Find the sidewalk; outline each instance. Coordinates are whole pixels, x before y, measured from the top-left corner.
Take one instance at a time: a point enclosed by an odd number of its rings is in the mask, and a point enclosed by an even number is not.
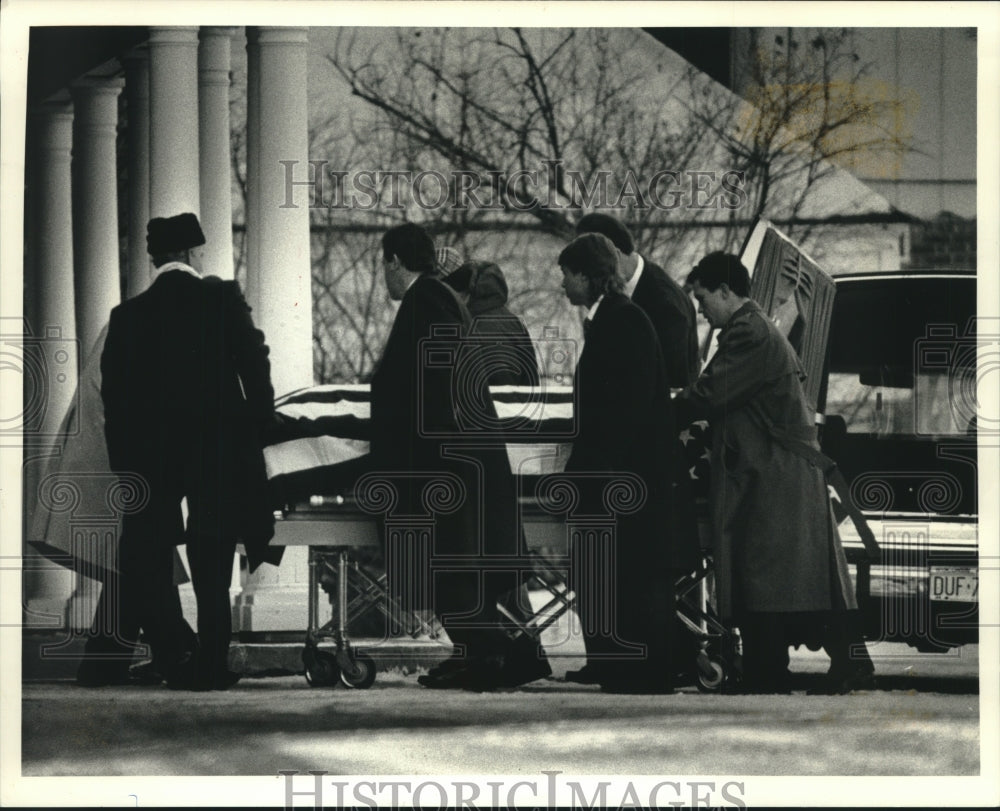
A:
[[[22,767],[24,776],[179,775],[256,775],[277,778],[279,770],[321,770],[333,775],[495,774],[541,776],[542,770],[559,770],[567,774],[648,775],[970,775],[979,773],[979,703],[976,663],[971,657],[932,661],[943,672],[880,660],[881,689],[844,696],[807,696],[803,690],[825,670],[824,657],[809,653],[793,657],[801,689],[790,696],[707,696],[688,686],[669,696],[614,696],[558,679],[542,680],[509,692],[430,691],[417,685],[416,674],[397,670],[380,673],[372,689],[310,688],[300,675],[245,678],[227,692],[194,693],[158,687],[110,687],[87,690],[66,682],[25,683],[22,698]],[[250,804],[281,804],[283,788],[275,778],[271,795]],[[106,804],[122,804],[130,790],[118,798],[104,797]]]

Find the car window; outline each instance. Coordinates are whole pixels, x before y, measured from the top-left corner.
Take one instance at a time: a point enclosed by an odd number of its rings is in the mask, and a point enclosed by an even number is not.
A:
[[[909,277],[878,276],[838,281],[829,344],[829,373],[824,414],[843,418],[849,434],[892,437],[926,437],[967,436],[975,434],[977,342],[974,320],[976,302],[974,277],[928,274]]]
[[[884,436],[922,435],[931,436],[953,436],[964,435],[974,429],[963,417],[962,410],[954,408],[952,398],[953,382],[947,373],[939,372],[918,375],[912,387],[862,383],[858,373],[830,372],[827,394],[827,414],[839,415],[844,419],[848,433]]]

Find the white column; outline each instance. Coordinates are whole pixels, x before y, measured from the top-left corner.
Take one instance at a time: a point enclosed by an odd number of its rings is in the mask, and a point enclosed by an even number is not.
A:
[[[33,289],[34,319],[27,326],[33,336],[43,339],[54,351],[45,353],[49,362],[65,357],[65,361],[39,381],[45,388],[35,391],[26,376],[27,406],[44,408],[40,435],[54,439],[77,386],[78,354],[75,343],[71,169],[73,121],[72,105],[67,104],[44,105],[32,112],[29,142],[32,197],[28,236],[34,268],[27,281]],[[25,626],[63,628],[73,584],[72,572],[46,560],[26,546],[24,562]],[[50,442],[43,439],[43,447],[25,447],[24,485],[25,527],[31,527],[37,502],[37,488]]]
[[[152,267],[146,246],[146,228],[150,215],[150,119],[149,96],[149,57],[147,49],[143,46],[124,57],[128,146],[128,242],[127,297],[131,297],[145,290],[150,283]]]
[[[258,122],[248,132],[248,150],[255,158],[248,170],[248,193],[250,209],[255,212],[255,234],[248,243],[249,265],[248,286],[260,285],[255,320],[266,335],[271,349],[272,381],[278,395],[313,383],[312,347],[311,265],[309,226],[308,189],[301,189],[292,206],[285,206],[285,167],[281,161],[295,161],[302,169],[308,166],[308,117],[306,95],[307,59],[307,28],[249,28],[249,63],[256,63],[258,91],[248,93],[248,119]]]
[[[81,364],[85,363],[89,351],[109,318],[111,309],[119,303],[121,298],[119,263],[116,139],[118,115],[118,101],[124,82],[119,79],[82,80],[72,88],[75,110],[73,133],[72,181],[73,187],[73,242],[75,277],[75,304],[77,336],[80,342]]]
[[[248,28],[247,237],[247,294],[257,325],[264,331],[270,348],[272,381],[277,395],[312,383],[312,300],[308,194],[300,195],[296,205],[285,207],[284,161],[296,161],[305,168],[308,157],[308,114],[306,100],[307,58],[307,28]],[[265,564],[247,578],[234,606],[234,627],[242,631],[304,630],[307,625],[308,564],[306,547],[289,547],[279,569]]]
[[[201,224],[206,237],[203,272],[226,279],[234,279],[232,213],[231,145],[229,95],[230,83],[230,55],[231,39],[236,29],[224,27],[203,27],[200,33],[199,60],[199,131]]]
[[[121,301],[121,283],[119,249],[116,142],[118,118],[118,100],[125,82],[121,79],[85,79],[72,87],[75,110],[73,136],[72,180],[73,188],[73,241],[76,325],[82,369],[98,336],[108,321],[111,310]],[[70,624],[77,630],[83,630],[93,613],[99,592],[99,583],[78,574],[68,614]]]
[[[200,216],[198,101],[197,66],[198,62],[198,29],[193,27],[151,27],[149,41],[150,149],[150,217],[167,217],[190,211]]]
[[[73,219],[71,187],[71,152],[73,144],[73,112],[71,104],[44,105],[33,116],[36,157],[34,177],[35,211],[32,235],[36,260],[37,309],[38,323],[30,325],[35,336],[50,335],[53,328],[59,330],[61,338],[72,341],[76,334],[73,275]],[[68,387],[49,388],[50,399],[47,417],[53,420],[55,430],[69,405],[76,382],[76,368],[72,368]]]
[[[258,203],[260,194],[249,194],[250,178],[259,178],[258,146],[260,138],[260,65],[257,29],[248,27],[246,33],[248,58],[247,62],[246,161],[247,193],[245,203],[245,249],[246,273],[245,294],[248,304],[255,313],[260,311],[260,264]]]

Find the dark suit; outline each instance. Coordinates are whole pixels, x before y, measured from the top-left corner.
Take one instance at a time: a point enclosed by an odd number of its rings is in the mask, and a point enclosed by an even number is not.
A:
[[[607,661],[621,658],[622,646],[596,630],[594,595],[608,573],[596,572],[590,582],[578,582],[579,605],[590,663],[607,676],[603,681],[638,680],[668,686],[671,677],[670,648],[674,622],[673,570],[691,566],[698,552],[690,535],[671,532],[672,473],[677,440],[662,354],[652,325],[641,309],[619,294],[604,296],[588,329],[574,380],[579,417],[578,434],[565,470],[569,473],[632,473],[643,481],[647,494],[637,512],[616,516],[615,591],[614,622],[619,640],[646,645],[645,662]],[[578,478],[581,489],[581,512],[606,513],[600,477],[592,482]],[[575,539],[574,554],[583,555],[580,539]]]
[[[474,558],[485,554],[512,557],[524,551],[514,482],[503,441],[462,436],[470,403],[495,415],[484,375],[463,378],[454,371],[475,356],[475,347],[462,343],[472,318],[453,290],[436,278],[423,275],[414,282],[403,297],[381,359],[371,381],[371,449],[373,470],[391,479],[400,497],[387,518],[418,523],[421,516],[432,518],[433,557]],[[454,643],[465,645],[474,655],[502,652],[507,640],[499,629],[496,601],[518,584],[514,568],[505,571],[487,568],[434,573],[429,601]],[[424,487],[436,477],[461,482],[455,500],[449,505],[431,505]],[[434,327],[450,330],[450,334],[434,340],[433,355],[421,350],[421,340],[431,338]],[[409,608],[420,608],[413,593],[405,594],[400,582],[389,583]],[[394,572],[390,568],[390,580],[422,575],[427,572]],[[453,381],[465,378],[474,390],[453,389]],[[383,535],[389,537],[387,522],[381,523]]]
[[[671,388],[681,388],[694,382],[697,377],[699,369],[696,311],[690,297],[683,290],[662,268],[644,257],[644,267],[632,296],[632,301],[644,311],[654,326],[663,353],[668,383]]]
[[[254,568],[266,556],[266,545],[273,533],[273,519],[266,496],[266,478],[259,434],[274,412],[268,350],[236,282],[200,277],[181,269],[161,272],[148,290],[113,309],[102,361],[102,396],[105,412],[105,432],[112,471],[139,473],[149,484],[149,501],[143,509],[124,517],[120,550],[124,612],[133,605],[152,645],[176,655],[184,649],[184,633],[169,594],[172,546],[186,542],[198,607],[199,677],[208,679],[225,669],[231,633],[230,581],[235,544],[242,539]],[[186,497],[189,517],[185,533],[180,503]]]
[[[672,388],[678,388],[691,384],[697,378],[700,367],[695,307],[690,296],[659,266],[644,257],[644,267],[631,299],[646,313],[655,328],[665,362],[668,385]],[[676,535],[683,533],[697,538],[697,523],[694,495],[678,439],[675,455],[677,460],[671,528]],[[695,640],[689,637],[682,640],[686,652],[679,658],[687,668],[693,663],[697,653]],[[678,423],[678,429],[685,428],[683,424]]]

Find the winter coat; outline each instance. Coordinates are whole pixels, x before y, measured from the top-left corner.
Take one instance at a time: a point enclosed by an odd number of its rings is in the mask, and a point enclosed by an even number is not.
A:
[[[260,435],[273,417],[274,394],[270,379],[269,351],[236,282],[198,276],[179,268],[162,272],[147,290],[113,309],[101,364],[106,437],[112,470],[138,474],[147,480],[151,494],[141,513],[124,516],[124,533],[133,522],[156,530],[145,542],[177,544],[196,538],[242,541],[252,570],[262,561],[277,562],[281,549],[267,547],[274,530]],[[185,529],[179,504],[186,495],[190,514]]]
[[[115,495],[120,492],[118,478],[110,469],[104,432],[104,412],[100,394],[101,380],[100,360],[107,333],[105,325],[82,368],[76,394],[59,428],[57,454],[47,459],[39,480],[39,496],[27,538],[41,553],[58,563],[102,582],[107,579],[109,571],[117,571],[117,543],[121,530],[121,513],[114,505],[127,508]],[[174,550],[173,582],[178,585],[189,580],[180,556]]]
[[[711,484],[711,529],[719,610],[724,619],[731,620],[746,612],[803,612],[855,607],[843,549],[837,532],[824,474],[804,449],[818,449],[813,415],[800,385],[805,376],[794,350],[755,302],[745,303],[720,331],[717,351],[699,378],[680,395],[707,410],[713,432]]]
[[[463,265],[459,270],[470,269],[467,291],[470,297],[466,306],[473,319],[470,334],[476,342],[496,345],[499,351],[487,361],[493,368],[488,377],[489,384],[495,386],[503,385],[536,386],[540,384],[534,345],[522,320],[507,308],[508,287],[502,270],[495,263],[472,261]]]
[[[453,290],[436,277],[421,276],[405,292],[381,358],[371,380],[371,477],[386,479],[393,496],[386,504],[380,527],[387,539],[393,531],[410,532],[411,540],[429,539],[431,557],[474,558],[485,555],[515,556],[525,551],[518,514],[516,487],[503,439],[469,435],[465,429],[477,423],[464,420],[472,408],[486,408],[495,423],[496,415],[483,375],[462,376],[459,370],[468,361],[466,336],[472,322],[468,311]],[[390,587],[409,609],[431,607],[440,615],[474,612],[482,596],[482,605],[493,606],[502,592],[510,589],[504,578],[487,576],[482,584],[473,559],[466,562],[465,570],[434,574],[431,593],[406,593],[390,563]],[[382,489],[376,486],[358,495],[370,512]],[[415,561],[406,574],[411,578],[423,570]],[[418,601],[430,597],[430,605]]]

